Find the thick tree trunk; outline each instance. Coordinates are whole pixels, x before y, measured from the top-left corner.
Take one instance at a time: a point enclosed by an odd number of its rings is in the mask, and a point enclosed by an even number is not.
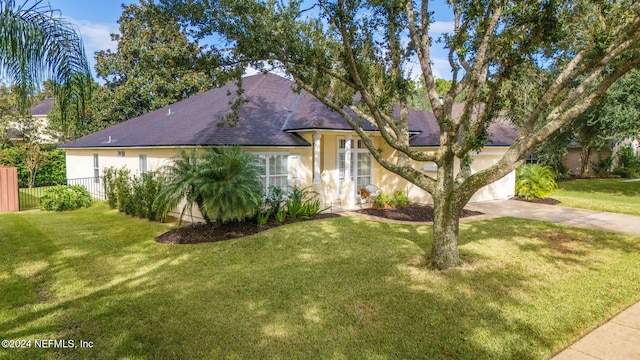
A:
[[[458,249],[459,231],[459,214],[451,208],[453,207],[449,199],[437,200],[437,197],[434,197],[434,213],[433,236],[433,244],[431,252],[431,263],[433,267],[441,270],[460,265],[460,261]]]
[[[195,201],[202,216],[208,226],[213,227],[213,223],[209,217],[206,211],[206,209],[204,205],[204,200],[201,195],[196,196],[196,201]]]
[[[457,210],[459,207],[454,198],[455,185],[454,174],[454,161],[452,152],[448,161],[444,161],[439,164],[438,169],[438,175],[436,191],[433,193],[434,205],[433,244],[431,254],[431,265],[437,269],[445,269],[460,265],[460,261],[458,249],[459,229],[459,219],[460,211]]]
[[[589,173],[590,167],[589,168],[590,162],[591,150],[592,150],[590,146],[583,146],[581,150],[581,177],[588,177]]]

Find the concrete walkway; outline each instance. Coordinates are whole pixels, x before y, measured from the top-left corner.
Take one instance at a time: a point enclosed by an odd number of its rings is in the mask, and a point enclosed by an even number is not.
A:
[[[640,217],[628,215],[602,212],[564,207],[530,203],[521,201],[509,200],[469,204],[466,209],[484,212],[484,215],[460,219],[462,223],[466,222],[506,216],[536,220],[567,225],[582,228],[635,235],[640,237]],[[610,360],[640,360],[640,301],[589,333],[576,342],[552,357],[551,360],[587,360],[591,359]],[[349,215],[364,215],[350,212]],[[410,224],[408,222],[385,221]]]

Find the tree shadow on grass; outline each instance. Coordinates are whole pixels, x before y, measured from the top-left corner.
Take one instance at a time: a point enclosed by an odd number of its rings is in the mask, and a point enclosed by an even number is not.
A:
[[[11,338],[39,337],[52,333],[68,339],[82,339],[95,342],[93,349],[57,349],[59,356],[69,358],[112,358],[125,357],[148,358],[378,358],[472,359],[543,358],[566,344],[550,331],[576,319],[554,317],[554,309],[535,301],[541,295],[537,275],[516,263],[501,263],[472,246],[496,246],[486,242],[496,231],[521,236],[535,234],[526,221],[508,226],[500,222],[471,223],[463,226],[461,251],[468,264],[458,269],[437,272],[411,262],[431,248],[430,226],[391,225],[352,218],[338,218],[289,225],[240,239],[194,246],[166,246],[147,241],[117,241],[107,252],[84,247],[73,256],[60,256],[64,248],[38,259],[52,264],[34,275],[47,273],[51,282],[76,268],[81,258],[89,268],[79,273],[79,280],[88,285],[83,294],[40,308],[35,307],[10,319],[0,321],[0,332]],[[539,318],[552,317],[551,325],[520,313],[520,309],[540,307]],[[26,350],[15,354],[48,356],[52,349]],[[95,271],[105,272],[91,280],[91,265],[96,264]],[[126,262],[117,272],[118,261]]]

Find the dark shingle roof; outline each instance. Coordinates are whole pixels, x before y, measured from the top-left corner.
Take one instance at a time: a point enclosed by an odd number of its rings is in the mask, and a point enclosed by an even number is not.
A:
[[[7,136],[12,140],[22,140],[24,137],[24,133],[19,130],[15,128],[7,128],[6,131]]]
[[[294,91],[295,84],[291,81],[273,74],[259,74],[243,78],[244,97],[247,101],[240,106],[238,113],[239,121],[235,127],[230,127],[224,123],[224,117],[231,113],[230,101],[234,99],[235,85],[231,84],[199,94],[171,105],[118,124],[62,145],[62,148],[130,147],[213,145],[274,146],[311,146],[308,142],[295,133],[299,130],[353,130],[338,113],[331,110],[310,94],[304,91],[299,92]],[[433,146],[439,143],[438,127],[434,115],[428,112],[411,111],[409,118],[409,131],[419,133],[412,138],[411,144],[415,146]],[[512,134],[498,125],[495,132],[497,136],[490,145],[510,144],[516,136]],[[364,129],[368,131],[376,131],[376,127],[363,120]]]
[[[51,110],[56,99],[52,98],[48,98],[43,100],[42,100],[37,103],[30,108],[30,112],[32,116],[47,116],[48,114]]]
[[[419,133],[411,138],[410,143],[413,146],[435,146],[439,145],[439,127],[436,119],[433,113],[425,111],[412,111],[409,112],[409,129]],[[502,117],[494,120],[488,127],[489,139],[487,146],[511,146],[517,135],[517,130],[507,118]],[[457,103],[453,105],[452,116],[454,119],[459,117],[463,111],[464,103]]]
[[[204,92],[173,104],[99,131],[63,145],[62,148],[109,147],[183,146],[204,145],[226,145],[237,144],[247,146],[310,146],[310,144],[298,135],[283,131],[283,127],[299,95],[292,90],[291,81],[272,74],[261,74],[243,78],[244,98],[248,101],[241,105],[238,114],[240,120],[234,128],[224,124],[224,117],[232,112],[229,102],[235,98],[228,93],[234,94],[237,88],[232,84]]]

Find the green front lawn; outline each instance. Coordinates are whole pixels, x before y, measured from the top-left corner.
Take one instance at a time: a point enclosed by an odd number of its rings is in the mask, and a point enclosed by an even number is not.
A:
[[[601,211],[621,213],[635,215],[640,215],[640,181],[628,182],[624,182],[623,179],[595,179],[591,180],[577,180],[558,183],[559,187],[551,197],[560,200],[562,206],[581,208]]]
[[[215,358],[454,359],[542,359],[565,347],[592,328],[640,298],[640,238],[570,228],[531,221],[507,218],[463,224],[461,251],[465,265],[457,269],[441,272],[424,269],[422,255],[430,248],[430,226],[391,225],[345,217],[287,225],[253,236],[224,242],[194,245],[162,245],[152,240],[168,226],[128,217],[100,203],[89,209],[60,213],[35,211],[0,215],[0,293],[0,334],[7,339],[44,339],[93,341],[93,348],[55,349],[0,349],[0,358],[148,359],[163,358]]]

